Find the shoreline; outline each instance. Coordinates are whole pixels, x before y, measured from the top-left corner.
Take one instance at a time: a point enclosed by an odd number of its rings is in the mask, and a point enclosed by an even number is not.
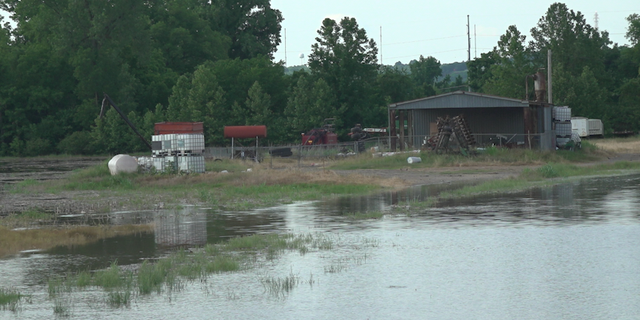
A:
[[[493,164],[480,163],[474,165],[428,168],[411,168],[410,166],[399,169],[372,169],[338,170],[316,167],[299,169],[308,172],[328,171],[340,176],[374,182],[383,187],[403,188],[422,185],[461,184],[467,183],[474,184],[494,180],[499,180],[518,177],[526,169],[535,169],[545,164],[528,164],[524,165],[497,163]],[[116,209],[110,204],[118,202],[117,196],[109,195],[110,191],[104,192],[98,192],[89,190],[79,191],[64,191],[56,194],[44,193],[12,193],[7,191],[6,185],[0,192],[0,216],[4,216],[34,210],[52,213],[56,215],[73,213],[78,214],[88,214],[99,213]],[[623,161],[640,162],[640,154],[634,153],[622,153],[613,155],[601,160],[574,164],[578,166],[594,166],[600,164],[611,164]],[[159,209],[157,205],[140,208],[140,210]],[[56,179],[64,178],[71,171],[56,175]],[[97,164],[104,160],[96,160]]]

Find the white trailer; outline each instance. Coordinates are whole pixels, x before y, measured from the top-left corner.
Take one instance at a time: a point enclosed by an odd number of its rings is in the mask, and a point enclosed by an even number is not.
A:
[[[588,130],[589,136],[603,136],[604,134],[602,121],[599,119],[588,119]]]
[[[576,131],[581,138],[584,137],[588,137],[589,135],[589,123],[587,118],[583,117],[572,117],[571,120],[572,131]]]

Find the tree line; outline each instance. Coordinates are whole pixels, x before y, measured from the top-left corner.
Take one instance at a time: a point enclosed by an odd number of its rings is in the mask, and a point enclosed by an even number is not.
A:
[[[590,27],[581,15],[559,3],[553,4],[532,32],[534,39],[528,44],[515,26],[510,27],[493,50],[468,63],[468,78],[442,76],[442,64],[434,57],[419,57],[407,65],[382,66],[377,61],[377,45],[354,18],[325,19],[320,26],[307,63],[308,69],[285,74],[283,63],[274,61],[273,55],[280,42],[282,13],[265,0],[236,1],[228,0],[115,0],[106,2],[59,0],[0,0],[0,9],[10,12],[16,28],[4,23],[0,33],[0,156],[29,156],[57,153],[74,154],[96,154],[144,151],[145,147],[113,110],[108,110],[104,118],[99,117],[103,93],[108,93],[144,136],[151,137],[154,123],[165,121],[204,121],[206,145],[225,145],[231,143],[223,138],[224,125],[268,125],[268,144],[298,143],[301,133],[321,125],[324,119],[334,117],[340,136],[345,139],[350,128],[357,122],[369,127],[387,126],[387,104],[458,90],[469,85],[474,91],[524,99],[524,76],[546,65],[546,50],[552,50],[554,58],[554,101],[570,106],[581,115],[602,119],[608,127],[639,130],[640,81],[638,76],[640,59],[638,14],[629,16],[628,38],[633,46],[612,46],[607,33]]]

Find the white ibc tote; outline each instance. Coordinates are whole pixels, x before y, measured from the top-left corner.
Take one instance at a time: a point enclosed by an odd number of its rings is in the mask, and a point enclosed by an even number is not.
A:
[[[138,164],[137,160],[133,157],[125,154],[120,154],[113,157],[108,163],[108,165],[111,175],[116,175],[123,172],[130,173],[137,172],[138,168]]]

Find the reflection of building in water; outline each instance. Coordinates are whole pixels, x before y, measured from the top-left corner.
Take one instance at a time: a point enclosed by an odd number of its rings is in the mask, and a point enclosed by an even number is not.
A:
[[[556,185],[552,188],[553,196],[553,203],[556,207],[558,211],[556,215],[560,217],[568,218],[573,217],[577,217],[582,215],[582,211],[580,207],[575,203],[574,196],[574,190],[575,186],[571,183],[562,184]]]
[[[206,217],[206,213],[199,210],[193,207],[186,207],[178,210],[168,211],[157,214],[154,219],[155,225],[155,240],[156,244],[168,246],[197,245],[205,245],[207,240]]]

